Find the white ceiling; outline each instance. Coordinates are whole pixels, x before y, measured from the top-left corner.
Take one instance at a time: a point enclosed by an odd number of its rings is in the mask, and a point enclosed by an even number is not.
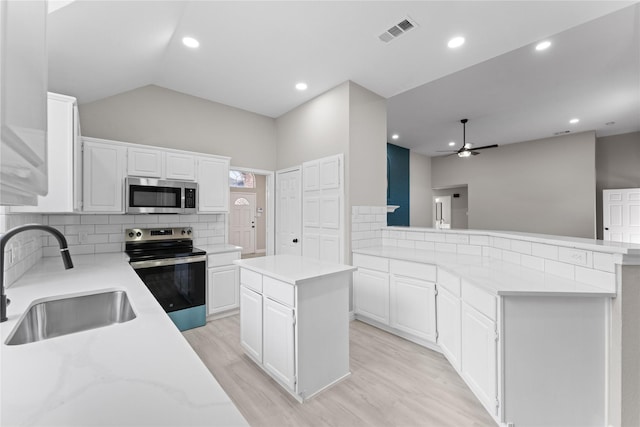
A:
[[[146,85],[153,84],[275,118],[349,79],[388,99],[388,130],[401,136],[395,143],[429,155],[448,148],[445,143],[462,139],[459,119],[468,117],[467,140],[478,145],[515,142],[551,136],[555,131],[597,129],[598,136],[640,130],[640,6],[638,2],[596,1],[151,1],[102,1],[78,0],[49,13],[49,90],[76,96],[82,104]],[[409,16],[419,26],[387,44],[378,40],[378,34]],[[549,50],[534,56],[532,44],[547,37],[554,42]],[[446,42],[454,35],[464,35],[468,41],[458,50],[447,49]],[[179,42],[185,34],[196,37],[202,45],[191,51]],[[293,88],[297,81],[306,81],[310,89],[300,93]],[[577,115],[582,121],[571,128],[567,120]],[[616,126],[603,125],[615,120]]]

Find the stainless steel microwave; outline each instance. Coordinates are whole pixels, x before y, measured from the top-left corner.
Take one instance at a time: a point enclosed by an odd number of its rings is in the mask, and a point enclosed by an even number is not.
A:
[[[150,178],[126,177],[125,181],[126,213],[140,214],[151,213],[160,213],[165,214],[169,213],[181,214],[196,213],[197,209],[197,183],[193,182],[162,180]]]

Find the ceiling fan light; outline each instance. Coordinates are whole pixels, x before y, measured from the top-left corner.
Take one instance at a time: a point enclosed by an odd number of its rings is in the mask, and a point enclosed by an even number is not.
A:
[[[461,157],[470,157],[472,152],[464,150],[466,151],[462,151],[458,153],[458,156]]]

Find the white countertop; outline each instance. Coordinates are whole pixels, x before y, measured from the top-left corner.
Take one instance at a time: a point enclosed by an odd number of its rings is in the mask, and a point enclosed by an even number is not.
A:
[[[234,245],[226,244],[217,244],[215,245],[200,245],[196,248],[206,251],[208,255],[209,254],[225,253],[232,252],[238,252],[242,251],[242,247]]]
[[[5,426],[49,425],[72,426],[173,426],[204,425],[215,426],[248,425],[232,402],[127,262],[124,254],[73,255],[74,269],[64,270],[60,257],[46,258],[5,292],[12,301],[8,308],[8,321],[0,324],[2,341],[0,345],[1,393],[0,425]],[[9,346],[5,342],[21,316],[34,300],[60,295],[103,290],[120,289],[126,291],[137,317],[128,322],[26,344]]]
[[[357,269],[352,266],[320,261],[316,259],[293,255],[275,255],[273,256],[268,256],[234,261],[234,263],[242,267],[294,285],[298,285],[306,281],[335,274],[349,273]]]
[[[435,265],[446,270],[455,275],[496,295],[533,296],[553,295],[592,296],[607,296],[614,297],[615,293],[602,288],[553,275],[511,263],[486,257],[451,253],[442,253],[424,250],[386,246],[378,246],[352,250],[355,253]]]

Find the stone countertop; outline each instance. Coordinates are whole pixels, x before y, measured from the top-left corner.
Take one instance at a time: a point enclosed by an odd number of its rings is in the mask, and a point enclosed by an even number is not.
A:
[[[1,323],[0,365],[2,382],[0,401],[0,424],[4,426],[49,425],[80,426],[186,426],[191,425],[232,426],[249,425],[176,327],[129,265],[125,254],[73,255],[74,269],[65,270],[59,257],[45,258],[5,292],[12,301],[8,308],[8,321]],[[24,312],[35,302],[50,297],[115,289],[126,291],[137,317],[131,321],[32,343],[10,346],[5,343]]]
[[[200,245],[196,248],[206,251],[208,255],[213,254],[233,252],[242,252],[242,247],[229,244],[219,244],[215,245]]]
[[[294,285],[298,285],[310,280],[331,275],[345,273],[349,273],[357,269],[352,266],[320,261],[316,259],[293,255],[275,255],[235,261],[233,262],[239,266],[256,272]]]
[[[480,256],[438,252],[425,250],[385,246],[375,246],[366,248],[354,249],[353,253],[422,263],[434,265],[444,269],[457,276],[496,295],[509,296],[558,296],[562,295],[581,296],[606,296],[615,297],[615,293],[608,289],[564,278],[500,260]]]

